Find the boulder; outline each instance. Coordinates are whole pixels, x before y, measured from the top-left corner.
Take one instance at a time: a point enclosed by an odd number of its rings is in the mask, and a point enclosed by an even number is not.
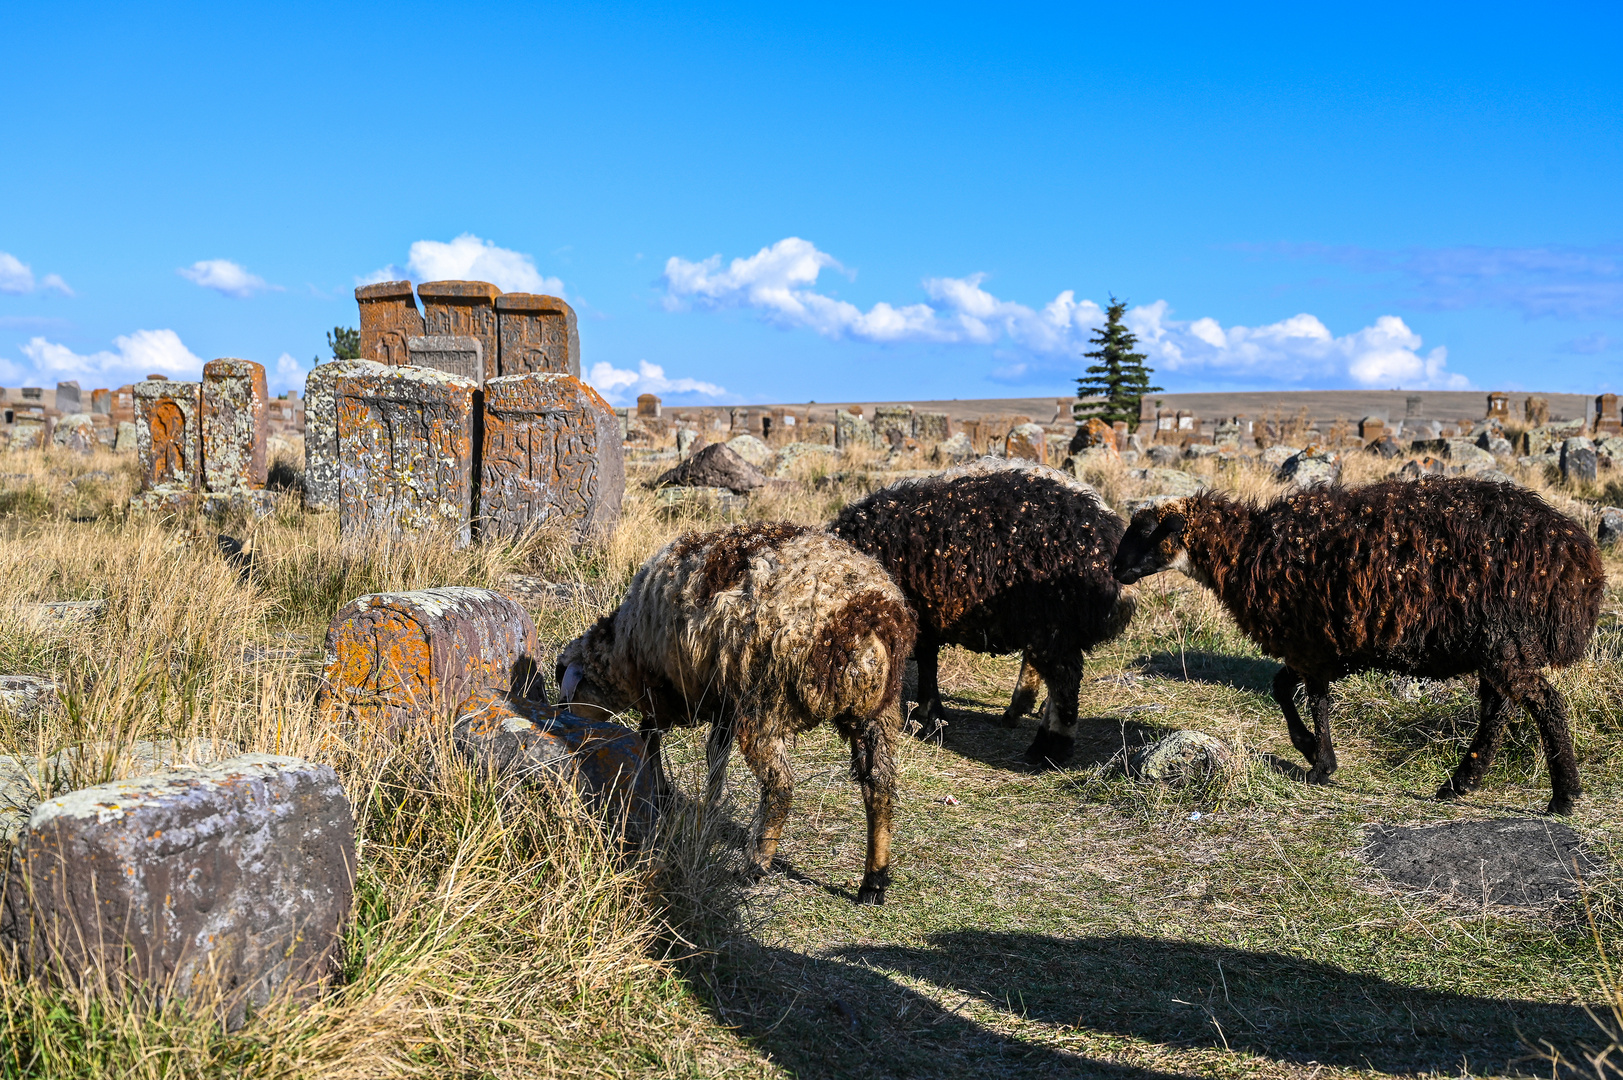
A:
[[[75,413],[63,417],[57,421],[51,440],[55,446],[85,454],[89,454],[97,443],[92,415],[88,413]]]
[[[1179,787],[1192,783],[1201,783],[1227,772],[1234,767],[1236,755],[1226,743],[1212,736],[1194,730],[1177,730],[1152,744],[1140,748],[1128,757],[1126,767],[1130,775]]]
[[[19,719],[30,719],[50,709],[57,699],[58,685],[46,677],[24,675],[0,676],[0,713],[9,713]]]
[[[793,442],[780,448],[772,476],[777,479],[791,479],[794,473],[796,464],[805,460],[831,466],[838,458],[838,451],[830,444],[802,442]]]
[[[1559,468],[1563,479],[1572,482],[1594,481],[1597,477],[1598,461],[1594,446],[1589,439],[1581,437],[1567,438],[1561,443],[1560,450]]]
[[[772,462],[773,451],[766,443],[754,435],[745,434],[732,437],[726,444],[738,457],[758,469],[764,469]]]
[[[1041,426],[1031,423],[1023,423],[1016,426],[1010,430],[1005,440],[1005,456],[1010,459],[1022,459],[1043,464],[1047,463],[1047,452],[1046,433]]]
[[[1238,443],[1236,439],[1233,443],[1220,445],[1216,444],[1192,443],[1184,450],[1184,456],[1189,459],[1198,459],[1220,455],[1226,450],[1233,452],[1237,450]]]
[[[1623,539],[1623,508],[1613,507],[1605,507],[1600,510],[1596,541],[1603,547],[1612,547]]]
[[[1263,465],[1278,470],[1288,460],[1301,453],[1301,448],[1282,445],[1274,445],[1263,450],[1260,459]]]
[[[705,446],[680,464],[660,475],[653,483],[653,487],[699,487],[724,488],[734,493],[742,494],[767,485],[770,479],[756,465],[745,459],[734,449],[734,445],[747,439],[764,448],[760,440],[748,435],[736,437],[727,443],[716,443]]]
[[[1475,445],[1479,448],[1488,452],[1496,458],[1514,456],[1514,448],[1510,441],[1502,436],[1498,429],[1484,431],[1475,437]]]
[[[229,1027],[240,1026],[246,1011],[281,993],[308,996],[336,969],[341,932],[350,911],[356,868],[353,814],[332,767],[280,756],[249,754],[211,765],[168,769],[135,779],[99,785],[48,799],[34,809],[12,852],[0,914],[0,938],[15,950],[20,969],[38,978],[72,982],[92,967],[143,981],[216,1010]]]
[[[1441,456],[1465,472],[1470,472],[1493,468],[1497,462],[1494,455],[1488,450],[1467,439],[1454,438],[1442,440]],[[1508,447],[1508,442],[1500,439]]]
[[[676,445],[679,458],[687,459],[694,448],[696,442],[703,446],[703,438],[698,432],[690,428],[679,428],[676,433]]]
[[[1153,444],[1145,454],[1153,465],[1167,467],[1174,466],[1182,459],[1182,454],[1179,448],[1166,444]]]
[[[1417,479],[1423,476],[1433,476],[1446,475],[1447,470],[1445,465],[1438,459],[1428,456],[1406,462],[1396,475],[1405,479]]]
[[[1388,433],[1376,439],[1365,448],[1367,452],[1375,454],[1383,458],[1389,459],[1401,455],[1404,451],[1398,440]]]
[[[1340,458],[1335,452],[1319,446],[1309,446],[1286,460],[1278,469],[1279,478],[1293,481],[1299,489],[1334,483],[1340,476]]]
[[[1199,477],[1177,469],[1153,467],[1144,469],[1128,470],[1128,478],[1159,488],[1159,493],[1179,497],[1195,495],[1207,487],[1207,482]]]
[[[977,457],[971,438],[965,432],[956,432],[938,445],[932,455],[932,460],[941,465],[956,465],[973,460]]]

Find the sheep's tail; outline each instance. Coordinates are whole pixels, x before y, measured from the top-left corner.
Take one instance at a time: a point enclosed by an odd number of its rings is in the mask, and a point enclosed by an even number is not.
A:
[[[799,695],[815,714],[829,716],[848,711],[863,719],[874,719],[899,699],[906,658],[911,654],[916,636],[916,622],[911,610],[900,596],[869,588],[852,596],[820,623],[813,646],[801,670]]]

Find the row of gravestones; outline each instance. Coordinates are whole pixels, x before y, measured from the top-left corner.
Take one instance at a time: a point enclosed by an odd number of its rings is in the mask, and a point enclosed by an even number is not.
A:
[[[333,768],[287,756],[248,753],[214,761],[217,745],[201,739],[191,745],[139,744],[125,749],[144,774],[41,798],[26,793],[55,785],[57,773],[0,757],[0,780],[15,772],[27,816],[13,843],[0,902],[0,939],[24,973],[71,986],[98,971],[114,986],[135,978],[217,1011],[229,1027],[273,999],[305,997],[335,972],[352,902],[356,870],[355,819]],[[526,611],[511,598],[480,588],[444,588],[360,597],[337,612],[326,637],[326,665],[318,708],[332,735],[353,747],[386,741],[417,759],[448,740],[460,760],[485,778],[559,793],[573,790],[626,845],[646,843],[657,821],[652,775],[642,738],[630,728],[580,717],[547,703],[536,673],[536,631]],[[120,757],[98,748],[95,759]]]
[[[200,382],[153,378],[134,384],[135,436],[142,490],[133,497],[132,506],[138,509],[175,509],[203,495],[224,499],[239,499],[260,507],[268,507],[266,445],[267,390],[265,368],[256,362],[225,357],[205,364]]]

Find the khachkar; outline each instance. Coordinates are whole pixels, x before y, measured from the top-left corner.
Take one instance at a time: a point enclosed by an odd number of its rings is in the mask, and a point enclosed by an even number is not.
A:
[[[475,478],[473,432],[479,386],[470,380],[432,370],[406,366],[380,372],[340,376],[336,388],[339,459],[339,532],[350,535],[374,532],[388,535],[442,529],[450,531],[459,545],[470,543]]]
[[[420,313],[409,280],[358,287],[355,292],[360,314],[361,358],[389,365],[428,366],[482,382],[500,376],[547,372],[581,376],[580,347],[576,314],[562,298],[542,294],[504,293],[487,282],[453,281],[422,282],[415,290],[424,307]],[[471,341],[478,342],[477,359]]]
[[[500,293],[496,286],[485,282],[451,280],[420,283],[417,290],[424,307],[424,337],[441,338],[440,351],[456,348],[442,339],[472,338],[479,343],[484,369],[478,373],[456,372],[482,385],[488,378],[497,376],[498,338],[495,302]]]
[[[359,374],[385,374],[393,370],[390,366],[367,360],[336,360],[314,367],[306,378],[305,399],[305,464],[304,491],[306,508],[314,510],[337,510],[339,505],[339,444],[337,424],[336,385],[341,377]]]
[[[384,364],[401,365],[409,363],[407,338],[425,334],[423,318],[418,309],[410,281],[393,281],[359,287],[355,291],[360,317],[360,358]]]
[[[538,294],[508,293],[496,297],[499,335],[499,367],[501,377],[540,372],[570,375],[577,379],[581,378],[580,350],[576,316],[571,307],[560,298]]]
[[[202,456],[200,433],[201,396],[199,383],[150,378],[134,385],[137,447],[142,490],[132,499],[132,507],[138,509],[178,508],[186,504],[198,483]]]
[[[566,526],[576,538],[590,533],[607,534],[617,525],[625,483],[618,416],[596,391],[569,374],[535,373],[498,377],[485,383],[480,497],[481,534],[508,540],[541,527]]]
[[[267,480],[266,437],[267,388],[265,368],[258,363],[234,358],[212,360],[204,366],[202,385],[203,478],[207,491],[216,492],[263,488]]]

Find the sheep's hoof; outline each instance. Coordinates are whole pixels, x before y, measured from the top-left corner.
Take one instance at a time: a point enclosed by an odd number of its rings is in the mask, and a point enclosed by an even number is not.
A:
[[[1025,759],[1028,764],[1039,767],[1056,767],[1068,761],[1074,751],[1074,738],[1044,729],[1038,731],[1032,743],[1025,752]]]
[[[889,883],[889,873],[887,869],[878,871],[865,873],[864,878],[857,895],[856,904],[866,906],[882,906],[885,901],[885,893]]]
[[[1570,816],[1574,811],[1575,797],[1570,795],[1555,795],[1547,806],[1547,813],[1551,815],[1564,816]]]
[[[1315,767],[1307,773],[1306,782],[1311,785],[1328,785],[1330,782],[1330,770]]]
[[[1477,784],[1462,782],[1456,779],[1450,779],[1437,790],[1435,797],[1438,801],[1449,801],[1464,797],[1476,789]]]
[[[1012,710],[1007,710],[1001,714],[997,722],[1002,728],[1012,729],[1018,727],[1025,713]]]

